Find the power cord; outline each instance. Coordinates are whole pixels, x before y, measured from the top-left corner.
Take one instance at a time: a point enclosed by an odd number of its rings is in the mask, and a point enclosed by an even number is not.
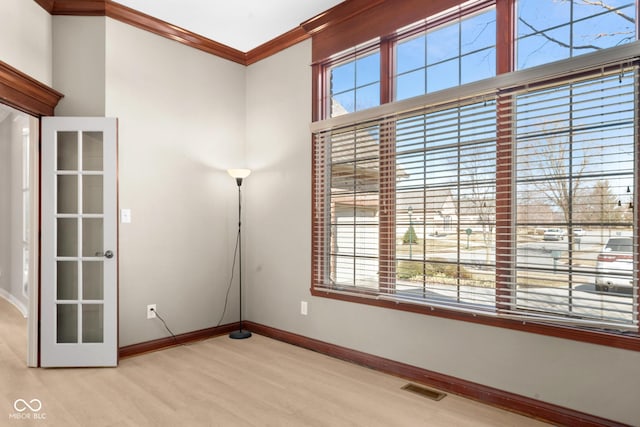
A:
[[[156,317],[161,320],[163,324],[166,329],[171,335],[175,343],[176,342],[177,344],[177,338],[173,332],[170,329],[165,321],[160,315],[155,308],[150,308],[150,312],[151,310],[154,314],[155,312]]]
[[[223,311],[219,320],[216,327],[220,326],[226,312],[228,301],[229,294],[233,281],[235,269],[236,260],[238,252],[239,243],[240,237],[240,230],[238,230],[235,246],[233,260],[232,264],[231,275],[226,293]]]
[[[216,326],[220,326],[226,312],[228,301],[229,294],[233,281],[235,269],[236,260],[238,252],[239,243],[240,235],[240,231],[238,231],[235,246],[231,274],[225,297],[225,300],[222,314]],[[163,324],[165,328],[169,333],[172,337],[177,344],[177,338],[168,326],[166,322],[156,309],[150,307],[150,309]]]

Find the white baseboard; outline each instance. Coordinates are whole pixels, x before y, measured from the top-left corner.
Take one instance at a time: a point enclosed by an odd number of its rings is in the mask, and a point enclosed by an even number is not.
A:
[[[26,305],[21,301],[7,291],[3,288],[0,288],[0,296],[9,302],[13,305],[20,311],[24,318],[28,318],[28,309]]]

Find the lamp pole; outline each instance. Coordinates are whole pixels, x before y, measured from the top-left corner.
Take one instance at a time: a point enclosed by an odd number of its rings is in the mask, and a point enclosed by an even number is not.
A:
[[[239,309],[240,315],[239,330],[230,333],[229,337],[233,339],[243,339],[251,337],[251,331],[243,330],[242,301],[242,249],[241,226],[241,188],[244,177],[245,178],[249,175],[251,171],[247,169],[229,169],[228,171],[229,175],[235,178],[238,188],[238,230],[237,237],[238,241],[239,275]]]

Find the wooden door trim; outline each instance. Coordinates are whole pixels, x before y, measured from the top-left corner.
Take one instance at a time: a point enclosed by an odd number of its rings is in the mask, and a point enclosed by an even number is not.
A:
[[[64,95],[0,60],[0,102],[36,117],[47,116],[53,115],[55,107]]]

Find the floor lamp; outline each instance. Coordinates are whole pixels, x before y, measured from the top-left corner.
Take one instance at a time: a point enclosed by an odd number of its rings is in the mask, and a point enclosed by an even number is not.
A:
[[[251,332],[243,329],[242,302],[242,250],[241,227],[241,188],[243,179],[249,176],[251,172],[249,169],[229,169],[227,171],[231,177],[235,178],[238,188],[238,232],[237,237],[238,241],[239,271],[239,295],[240,317],[240,326],[239,330],[230,333],[229,337],[233,339],[245,339],[251,337]]]

